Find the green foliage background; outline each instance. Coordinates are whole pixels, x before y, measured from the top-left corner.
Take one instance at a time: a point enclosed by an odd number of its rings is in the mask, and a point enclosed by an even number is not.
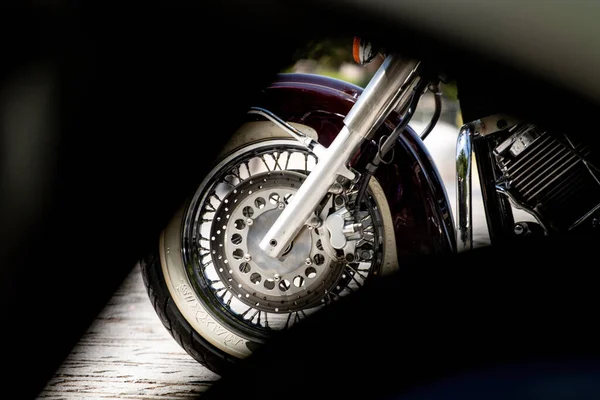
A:
[[[345,63],[354,63],[352,52],[353,37],[329,37],[327,38],[318,38],[307,41],[304,45],[296,49],[289,65],[282,70],[282,72],[293,72],[295,63],[300,60],[313,60],[317,62],[317,73],[350,82],[362,87],[366,86],[372,75],[368,73],[361,80],[355,80],[349,77],[340,74],[339,69]],[[449,100],[457,101],[457,92],[456,85],[452,82],[441,85],[444,97]]]

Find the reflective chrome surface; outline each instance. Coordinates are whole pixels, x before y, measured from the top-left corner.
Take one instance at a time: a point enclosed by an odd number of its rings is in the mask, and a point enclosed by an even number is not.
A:
[[[542,219],[538,213],[532,209],[524,205],[517,201],[511,193],[502,185],[496,185],[496,191],[506,196],[515,207],[528,213],[533,216],[542,228],[547,235],[548,229],[544,223]]]
[[[482,118],[477,121],[479,125],[478,130],[478,134],[482,136],[486,136],[497,132],[503,130],[511,128],[518,124],[522,122],[520,119],[514,116],[505,114],[494,114]]]
[[[326,228],[304,227],[284,251],[281,260],[269,257],[258,247],[258,243],[279,212],[288,208],[302,182],[317,165],[317,158],[297,141],[286,139],[274,139],[251,143],[229,154],[211,170],[194,195],[182,216],[183,230],[174,230],[180,248],[168,266],[179,274],[172,276],[176,285],[184,278],[189,281],[209,313],[225,328],[235,330],[241,337],[256,340],[266,337],[274,330],[286,329],[312,312],[361,287],[370,274],[379,274],[381,258],[374,255],[367,259],[349,260],[340,258],[326,246],[329,240]],[[377,205],[371,196],[364,218],[364,240],[356,243],[356,252],[371,254],[372,249],[381,249],[380,241],[383,236],[382,216]],[[319,219],[324,219],[334,205],[331,200],[325,207]],[[189,302],[182,293],[183,307]],[[175,268],[176,259],[184,262]],[[192,323],[194,308],[190,308]],[[311,221],[318,227],[319,221]]]
[[[462,125],[457,139],[456,152],[456,165],[457,221],[457,251],[471,250],[473,246],[472,211],[472,178],[471,174],[472,152],[472,142],[473,138],[476,134],[476,123]]]
[[[301,186],[288,207],[281,214],[258,246],[270,256],[276,258],[280,256],[292,240],[311,217],[314,210],[336,179],[339,174],[351,180],[356,176],[346,166],[347,162],[363,142],[365,138],[370,135],[397,104],[408,77],[414,76],[413,71],[419,63],[409,60],[403,60],[390,54],[386,59],[348,114],[344,121],[345,125],[327,149],[322,154],[318,154],[319,161],[315,169]]]
[[[406,102],[411,98],[406,93],[408,88],[416,77],[415,71],[419,64],[418,61],[403,59],[395,55],[389,55],[382,64],[344,120],[345,125],[353,132],[367,138],[383,121],[394,108],[399,107],[398,103],[401,98]]]
[[[321,145],[315,140],[277,116],[273,113],[265,109],[258,107],[251,107],[247,114],[254,114],[259,115],[271,121],[312,151],[319,157],[325,151],[325,147]]]
[[[296,235],[312,216],[314,210],[323,197],[329,190],[338,175],[342,175],[350,179],[354,179],[354,174],[346,168],[346,162],[360,144],[364,138],[352,134],[346,127],[340,133],[319,159],[318,164],[298,190],[288,206],[282,212],[258,246],[271,257],[278,258]]]
[[[388,223],[384,224],[385,263],[391,271],[398,266],[397,253],[408,254],[444,252],[456,252],[455,218],[440,173],[426,147],[409,124],[401,136],[394,152],[394,164],[378,170],[375,177],[382,187],[375,192],[381,194],[380,211],[384,205],[390,214]],[[259,98],[256,105],[271,111],[286,121],[298,121],[318,132],[318,142],[327,147],[331,144],[342,128],[344,117],[361,95],[363,89],[350,83],[319,75],[309,74],[280,74],[272,85],[263,92],[264,98]],[[389,134],[395,129],[382,123],[377,134]],[[375,153],[365,153],[365,160],[371,158]]]

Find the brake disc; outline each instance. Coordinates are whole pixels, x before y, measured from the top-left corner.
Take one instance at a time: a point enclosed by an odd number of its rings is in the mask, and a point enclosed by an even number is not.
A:
[[[225,197],[215,216],[224,224],[213,224],[211,231],[213,259],[220,280],[226,284],[226,290],[250,307],[267,312],[290,312],[312,307],[318,303],[339,278],[344,265],[333,260],[323,249],[322,240],[326,240],[325,231],[314,228],[304,227],[286,249],[280,258],[276,259],[269,256],[260,249],[259,243],[277,218],[289,203],[295,193],[305,179],[305,174],[289,171],[279,171],[254,176],[251,180],[241,183]]]

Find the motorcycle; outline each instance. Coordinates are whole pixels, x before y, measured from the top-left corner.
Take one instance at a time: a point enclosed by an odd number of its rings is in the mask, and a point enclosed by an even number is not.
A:
[[[472,204],[472,160],[476,160],[491,243],[551,235],[566,235],[593,232],[599,222],[600,188],[593,150],[584,142],[568,134],[552,132],[511,115],[499,114],[483,115],[462,125],[456,145],[456,221],[441,176],[424,142],[439,120],[441,101],[440,85],[452,78],[423,62],[385,51],[365,39],[355,38],[353,45],[355,62],[364,66],[380,56],[385,59],[365,89],[349,83],[318,75],[296,73],[280,74],[260,93],[255,106],[248,110],[248,120],[234,134],[216,158],[212,168],[162,232],[156,253],[141,260],[142,274],[152,304],[165,327],[184,350],[205,367],[219,374],[247,357],[278,332],[292,328],[318,310],[401,268],[404,259],[423,254],[452,254],[473,249]],[[419,134],[409,124],[421,97],[428,92],[433,92],[437,108],[428,126]],[[530,214],[536,222],[514,220],[513,206]]]

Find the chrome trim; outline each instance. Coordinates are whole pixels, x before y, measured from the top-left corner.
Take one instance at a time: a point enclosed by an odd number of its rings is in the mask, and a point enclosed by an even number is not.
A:
[[[316,207],[326,194],[339,175],[354,180],[355,174],[347,168],[347,162],[363,142],[383,121],[394,108],[398,106],[403,94],[403,89],[410,85],[416,77],[415,70],[419,63],[415,61],[402,59],[390,54],[380,67],[344,120],[345,125],[330,145],[318,157],[318,164],[295,194],[290,203],[279,216],[258,246],[270,256],[276,258],[280,257],[284,250],[310,218]]]
[[[329,215],[325,221],[325,225],[330,235],[330,242],[333,248],[338,249],[342,249],[346,245],[347,241],[346,235],[344,233],[345,224],[346,222],[341,214],[348,211],[343,209],[330,215]]]
[[[320,144],[315,140],[296,128],[266,109],[258,107],[251,107],[247,114],[252,114],[259,115],[271,121],[314,153],[318,157],[324,153],[325,147]]]
[[[532,215],[543,229],[546,235],[549,232],[546,226],[543,222],[541,216],[537,212],[530,208],[523,205],[517,201],[514,197],[506,188],[501,185],[495,185],[496,191],[506,196],[510,201],[516,208],[524,211]]]
[[[456,150],[456,192],[457,198],[456,202],[457,212],[457,251],[471,250],[473,246],[472,211],[472,142],[473,138],[476,134],[476,129],[477,123],[470,123],[462,126],[457,139]]]
[[[416,72],[419,65],[418,61],[404,59],[395,55],[388,55],[366,87],[344,120],[344,124],[353,132],[366,138],[375,131],[394,108],[401,108],[401,101],[410,101],[410,93],[407,89],[413,84],[416,77]]]
[[[278,258],[290,242],[311,217],[316,207],[335,181],[338,175],[342,175],[350,179],[354,179],[354,174],[345,166],[346,162],[363,140],[360,136],[352,134],[348,128],[344,127],[331,144],[318,159],[318,163],[292,198],[288,205],[273,224],[265,236],[259,243],[260,248],[272,257]]]
[[[478,130],[478,134],[482,136],[486,136],[497,132],[503,130],[509,129],[521,123],[522,121],[514,116],[503,114],[495,114],[482,118],[477,121],[480,125],[480,127]]]

